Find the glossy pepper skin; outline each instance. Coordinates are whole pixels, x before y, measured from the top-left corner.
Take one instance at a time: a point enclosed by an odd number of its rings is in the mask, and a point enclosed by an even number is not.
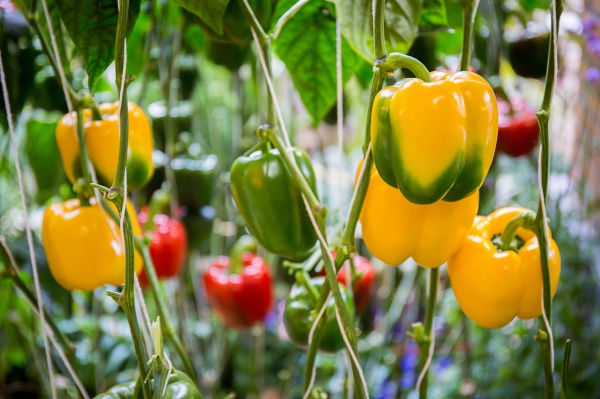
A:
[[[202,396],[193,382],[186,374],[181,371],[174,369],[170,375],[165,393],[160,397],[167,399],[202,399]],[[135,390],[136,382],[132,380],[131,382],[115,385],[107,391],[94,397],[94,399],[133,399]]]
[[[449,259],[464,241],[476,215],[479,202],[478,192],[462,200],[455,202],[440,201],[429,205],[417,205],[407,200],[398,189],[393,188],[385,183],[374,167],[360,217],[363,239],[370,252],[377,258],[390,265],[400,265],[410,257],[421,266],[432,268],[440,266]],[[358,169],[357,175],[362,167],[362,161]]]
[[[283,318],[284,324],[288,335],[293,342],[300,347],[307,347],[309,334],[312,325],[319,309],[315,309],[317,299],[315,299],[303,284],[295,283],[292,287],[286,302]],[[326,319],[323,332],[322,337],[319,343],[319,349],[325,352],[334,353],[344,348],[344,342],[340,332],[335,313],[335,303],[332,296],[327,305],[324,315]],[[340,284],[340,290],[352,322],[355,312],[355,308],[354,303],[348,294],[346,288]],[[318,291],[323,284],[325,277],[315,277],[309,281],[314,287]]]
[[[226,326],[235,330],[245,330],[263,321],[273,304],[272,280],[268,265],[263,259],[254,253],[246,251],[242,253],[239,259],[241,270],[232,272],[232,259],[225,256],[218,257],[204,273],[203,278],[208,300],[219,319]]]
[[[265,249],[272,253],[294,261],[301,261],[307,258],[316,242],[317,238],[301,196],[301,192],[294,182],[290,172],[277,149],[268,149],[264,142],[255,150],[236,159],[231,168],[230,178],[233,197],[240,213],[243,217],[249,231]],[[297,164],[313,190],[316,194],[316,179],[308,156],[303,150],[295,148],[293,154]]]
[[[146,206],[140,212],[138,216],[138,221],[150,237],[149,251],[158,279],[166,279],[174,277],[178,274],[185,260],[187,249],[187,234],[184,225],[178,220],[163,214],[157,214],[153,215],[152,224],[147,224],[148,220],[149,210]],[[143,268],[139,276],[140,285],[148,285],[148,278]]]
[[[475,221],[466,241],[448,262],[448,270],[453,291],[462,310],[469,318],[482,327],[491,328],[500,328],[509,323],[515,316],[524,319],[530,319],[541,315],[542,282],[540,252],[537,239],[533,232],[521,228],[517,230],[517,236],[525,242],[518,252],[511,250],[499,251],[491,241],[496,235],[501,234],[507,223],[527,209],[519,207],[505,207],[497,210],[486,217],[478,217]],[[560,252],[555,242],[550,239],[549,258],[552,296],[556,291],[561,269]]]
[[[416,78],[404,79],[381,90],[375,98],[372,111],[371,133],[374,159],[378,171],[385,182],[393,187],[397,187],[409,201],[418,204],[431,204],[441,199],[448,201],[457,201],[472,195],[482,184],[492,162],[497,138],[497,105],[492,88],[483,78],[473,72],[460,72],[453,74],[435,71],[431,73],[432,82],[428,83]]]
[[[61,203],[53,204],[45,209],[42,226],[42,241],[51,273],[57,282],[67,290],[76,290],[91,291],[106,284],[119,285],[124,283],[125,273],[125,254],[121,239],[119,227],[101,208],[93,198],[89,206],[81,206],[79,199],[74,199]],[[131,220],[134,235],[141,235],[141,230],[133,207],[128,202],[127,207]],[[143,266],[141,257],[136,251],[134,267],[137,275]]]
[[[100,103],[99,109],[104,119],[97,121],[92,120],[91,110],[85,109],[83,113],[84,125],[85,143],[89,158],[95,169],[99,182],[107,186],[112,185],[117,169],[119,148],[118,103]],[[141,187],[149,181],[154,171],[152,156],[153,145],[151,128],[149,120],[141,108],[135,104],[129,101],[129,137],[127,161],[127,184],[129,189],[136,189]],[[56,136],[65,172],[72,184],[81,176],[81,169],[78,139],[76,131],[77,119],[75,112],[63,116],[56,129]]]
[[[499,116],[498,131],[498,151],[506,154],[512,157],[517,157],[530,154],[535,149],[538,144],[539,134],[539,126],[536,114],[536,109],[527,104],[523,99],[511,100],[511,105],[501,100],[498,101]],[[509,114],[512,106],[513,115]]]

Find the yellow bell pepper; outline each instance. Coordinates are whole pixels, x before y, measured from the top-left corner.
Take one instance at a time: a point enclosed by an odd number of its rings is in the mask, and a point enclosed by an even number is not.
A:
[[[448,201],[458,201],[475,193],[481,186],[492,162],[497,139],[498,127],[497,103],[492,88],[482,77],[471,72],[460,72],[453,75],[437,71],[431,73],[432,81],[428,83],[416,78],[404,79],[381,90],[374,101],[371,128],[374,161],[378,171],[386,183],[399,189],[409,201],[418,204],[431,204],[441,199]]]
[[[505,207],[497,210],[486,217],[477,217],[464,244],[448,261],[448,270],[452,287],[457,300],[464,313],[478,325],[488,328],[500,328],[509,323],[515,316],[525,320],[540,316],[542,312],[542,279],[540,253],[537,238],[533,232],[522,228],[518,229],[516,235],[522,244],[517,251],[512,250],[500,251],[491,240],[502,233],[507,224],[516,216],[528,210],[520,207]],[[560,252],[554,240],[550,239],[549,259],[552,295],[556,293],[561,267]]]
[[[53,204],[45,209],[42,227],[42,241],[51,273],[56,281],[67,290],[79,290],[90,291],[105,284],[119,285],[124,283],[125,273],[125,253],[118,224],[111,219],[92,198],[89,206],[80,206],[80,199],[74,199],[61,203]],[[127,208],[132,224],[134,234],[138,236],[142,235],[135,211],[129,202]],[[134,268],[137,275],[141,272],[143,265],[141,257],[136,250],[135,255]],[[117,208],[111,205],[116,213]]]
[[[368,249],[373,255],[389,265],[399,265],[411,257],[421,266],[432,268],[442,265],[462,244],[477,212],[479,201],[478,192],[462,200],[455,202],[440,201],[429,205],[419,205],[409,202],[398,189],[393,188],[384,182],[377,170],[373,167],[368,189],[360,217],[363,238]],[[357,175],[362,167],[362,161],[358,169]]]
[[[83,110],[85,143],[89,158],[95,169],[99,182],[107,186],[112,185],[117,169],[119,148],[118,107],[118,102],[100,104],[99,109],[103,117],[103,120],[92,120],[91,110],[87,109]],[[151,125],[143,110],[136,104],[129,102],[129,133],[127,163],[127,182],[129,190],[139,188],[148,183],[154,172],[154,168],[152,159],[153,143]],[[57,126],[56,136],[65,172],[71,183],[75,183],[82,175],[81,169],[79,147],[76,128],[77,124],[76,112],[65,114]]]

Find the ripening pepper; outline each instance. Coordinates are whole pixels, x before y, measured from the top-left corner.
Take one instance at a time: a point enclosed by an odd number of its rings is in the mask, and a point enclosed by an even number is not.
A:
[[[210,304],[221,322],[226,326],[235,330],[245,330],[258,323],[262,322],[272,306],[274,296],[271,281],[271,275],[267,262],[256,254],[256,242],[250,236],[243,236],[234,247],[231,253],[231,257],[223,256],[217,258],[204,273],[203,278],[207,297]]]
[[[539,135],[540,131],[535,108],[527,103],[522,98],[511,99],[510,105],[502,100],[498,100],[499,117],[497,150],[510,156],[517,157],[530,154],[538,146]]]
[[[507,224],[514,218],[527,209],[519,207],[505,207],[497,210],[486,217],[477,217],[464,244],[448,261],[448,271],[452,288],[459,304],[464,313],[478,325],[488,328],[499,328],[505,326],[516,316],[522,319],[530,319],[542,315],[542,281],[540,253],[537,238],[533,232],[519,227],[516,233],[517,250],[508,250],[502,251],[496,247],[495,238],[502,233]],[[549,255],[550,277],[553,297],[556,291],[561,269],[560,251],[554,241],[550,236]]]
[[[497,108],[495,96],[491,87],[483,78],[473,72],[460,72],[453,74],[436,71],[431,73],[432,82],[428,83],[416,78],[404,79],[381,90],[375,99],[372,111],[371,133],[374,159],[378,172],[387,184],[400,189],[407,200],[416,204],[431,204],[439,200],[456,201],[466,198],[476,192],[482,184],[492,162],[497,138]]]
[[[316,307],[318,299],[318,293],[325,280],[325,277],[316,277],[307,282],[312,288],[298,282],[293,285],[286,301],[283,320],[287,333],[291,340],[298,346],[303,348],[307,347],[310,330],[319,311]],[[329,300],[326,310],[322,317],[326,318],[321,339],[319,343],[319,349],[325,352],[334,353],[344,348],[345,345],[339,327],[336,317],[335,301],[333,295]],[[339,284],[339,288],[351,320],[353,321],[355,310],[354,302],[343,285]]]
[[[301,261],[307,258],[317,241],[317,237],[301,196],[301,192],[294,181],[278,150],[274,148],[268,149],[269,143],[263,142],[235,160],[232,166],[230,176],[232,195],[249,231],[266,250],[293,261]],[[308,156],[303,150],[296,148],[293,151],[294,158],[302,173],[315,193],[316,179]]]
[[[85,143],[89,158],[95,169],[99,183],[108,186],[112,184],[117,170],[119,149],[118,102],[100,104],[99,109],[102,115],[103,120],[92,120],[92,112],[88,108],[83,111]],[[141,187],[149,181],[152,176],[154,169],[152,158],[153,145],[151,128],[149,120],[141,108],[135,104],[129,101],[129,136],[127,160],[127,185],[129,189],[136,189]],[[64,169],[67,176],[72,183],[82,176],[77,131],[77,118],[75,113],[65,114],[57,126],[56,135]]]
[[[158,213],[153,215],[151,224],[148,220],[149,214],[149,207],[144,207],[140,212],[138,216],[139,223],[142,225],[146,233],[150,235],[150,240],[149,251],[157,277],[160,279],[168,279],[177,276],[185,260],[187,249],[187,234],[184,225],[178,220],[167,215]],[[148,279],[144,267],[139,276],[139,281],[142,286],[148,285]]]
[[[166,399],[200,399],[203,397],[190,377],[180,370],[173,369],[169,377],[166,390],[160,397]],[[107,391],[94,397],[94,399],[133,399],[135,396],[136,381],[134,380],[127,383],[119,384],[112,387]]]
[[[389,265],[400,265],[410,257],[421,266],[432,268],[442,265],[463,243],[476,215],[479,202],[478,192],[462,200],[454,202],[439,201],[429,205],[420,205],[412,203],[405,198],[400,191],[386,184],[380,176],[377,170],[373,167],[368,189],[360,216],[363,238],[367,247],[373,255]],[[362,166],[362,161],[357,172],[357,176]]]
[[[124,283],[125,273],[125,253],[118,224],[114,222],[92,198],[89,206],[80,206],[80,199],[74,199],[48,206],[44,213],[42,228],[42,241],[51,273],[57,282],[67,290],[78,290],[91,291],[106,284],[119,285]],[[142,234],[133,206],[128,202],[127,207],[132,224],[133,233],[138,236]],[[143,265],[141,257],[136,250],[134,264],[135,273],[139,274]],[[115,213],[117,208],[111,204]]]

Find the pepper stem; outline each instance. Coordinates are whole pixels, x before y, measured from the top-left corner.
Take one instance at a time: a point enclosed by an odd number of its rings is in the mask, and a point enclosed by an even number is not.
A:
[[[315,305],[318,301],[319,297],[319,293],[315,287],[311,282],[307,273],[303,271],[299,271],[295,273],[296,281],[305,288],[308,293],[309,293],[311,305]]]
[[[525,211],[512,219],[505,227],[500,238],[500,249],[503,251],[512,250],[516,252],[517,250],[513,242],[515,238],[517,230],[520,228],[524,228],[533,231],[534,233],[537,231],[536,222],[536,214],[531,211]]]
[[[242,235],[237,241],[232,248],[230,253],[231,265],[230,270],[230,274],[240,274],[243,269],[243,264],[242,260],[243,254],[247,252],[256,253],[257,249],[257,244],[255,239],[251,236],[247,235]]]
[[[401,68],[409,69],[416,77],[426,82],[431,82],[431,77],[429,72],[425,65],[415,58],[401,53],[394,52],[390,54],[384,59],[376,63],[375,66],[386,72],[391,73]]]

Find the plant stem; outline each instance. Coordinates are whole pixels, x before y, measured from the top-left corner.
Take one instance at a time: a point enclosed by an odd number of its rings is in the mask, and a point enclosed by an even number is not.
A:
[[[118,193],[122,193],[124,189],[124,184],[128,145],[129,127],[128,116],[127,88],[129,80],[125,74],[125,47],[129,8],[129,0],[118,0],[120,5],[118,16],[117,31],[115,45],[115,56],[116,86],[120,93],[119,98],[120,103],[119,108],[119,135],[120,139],[119,148],[119,156],[116,174],[110,190]]]
[[[278,37],[283,27],[302,7],[310,2],[310,0],[299,0],[287,11],[280,17],[276,23],[273,31],[271,35],[271,39],[274,40]]]
[[[176,332],[172,322],[170,321],[169,314],[165,305],[165,301],[161,295],[158,278],[149,252],[149,246],[148,242],[141,239],[136,239],[136,246],[142,256],[144,264],[145,271],[149,281],[152,294],[161,322],[161,330],[163,335],[172,343],[182,362],[186,374],[190,376],[195,383],[197,383],[197,375],[189,357],[183,345]]]
[[[458,0],[463,10],[463,37],[460,66],[460,70],[465,71],[469,70],[471,56],[472,46],[473,27],[477,10],[479,4],[479,0]]]
[[[241,7],[242,11],[244,14],[251,27],[255,32],[258,37],[259,43],[262,47],[266,45],[270,40],[269,36],[266,33],[257,18],[249,4],[247,0],[237,0]]]
[[[257,134],[262,138],[272,143],[274,147],[278,150],[285,164],[291,173],[294,180],[303,194],[306,198],[312,211],[318,219],[320,215],[326,214],[327,208],[322,206],[320,202],[302,173],[289,149],[285,147],[283,143],[275,133],[274,128],[270,125],[261,125],[257,131]]]
[[[564,0],[554,0],[551,7],[552,32],[549,47],[544,94],[541,106],[537,113],[538,122],[540,126],[541,148],[539,167],[539,181],[540,189],[536,221],[537,225],[537,236],[540,250],[543,286],[543,323],[537,335],[542,349],[545,377],[546,397],[554,399],[555,394],[553,373],[554,367],[554,350],[552,330],[552,294],[549,265],[549,237],[546,213],[546,204],[548,188],[548,181],[550,170],[550,146],[549,129],[550,109],[556,77],[557,67],[557,41],[560,17],[564,8]]]
[[[82,171],[82,175],[86,182],[92,182],[91,171],[89,165],[87,151],[85,142],[84,120],[82,106],[81,102],[77,101],[75,103],[77,118],[77,135],[79,147],[81,169]]]
[[[426,310],[424,327],[420,322],[413,325],[414,332],[414,336],[419,348],[419,368],[421,371],[422,380],[417,382],[420,399],[427,399],[428,377],[435,338],[433,330],[433,321],[437,299],[437,293],[439,281],[439,268],[430,269],[429,278],[429,283],[428,302]]]
[[[385,10],[385,0],[374,0],[374,7],[373,5],[374,17],[373,33],[374,43],[374,55],[376,61],[384,58],[386,54],[385,35],[385,16],[384,12]]]
[[[124,196],[113,192],[108,194],[108,199],[116,205],[119,216],[124,211],[124,224],[123,231],[126,262],[125,271],[125,283],[121,294],[110,292],[106,293],[118,302],[123,310],[127,318],[132,336],[133,345],[135,349],[139,372],[141,376],[146,377],[148,373],[145,342],[142,336],[135,308],[134,281],[134,238],[131,221],[127,208],[124,209]],[[144,383],[142,387],[144,398],[150,399],[150,390],[148,385]]]

